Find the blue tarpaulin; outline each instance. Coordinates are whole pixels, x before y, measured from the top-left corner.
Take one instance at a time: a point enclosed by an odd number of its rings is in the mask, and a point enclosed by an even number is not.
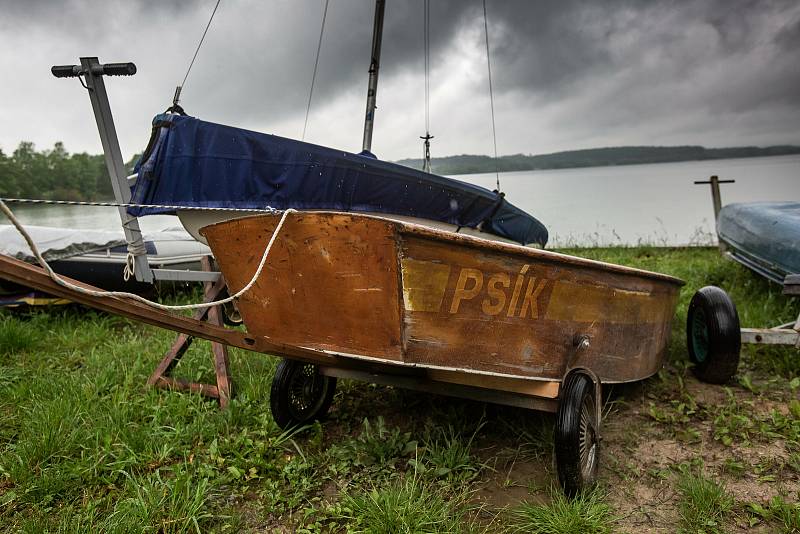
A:
[[[548,238],[548,231],[538,220],[504,200],[503,195],[484,188],[376,159],[370,155],[360,155],[280,137],[207,122],[191,117],[172,114],[156,115],[151,140],[136,169],[138,177],[132,192],[132,203],[171,206],[204,207],[298,209],[349,211],[403,215],[444,222],[463,227],[480,227],[483,231],[524,244],[534,243],[544,246]],[[169,209],[130,208],[129,213],[136,216],[173,212]]]

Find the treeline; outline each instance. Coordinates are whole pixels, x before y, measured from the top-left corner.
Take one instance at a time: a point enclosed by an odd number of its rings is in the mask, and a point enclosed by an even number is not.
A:
[[[480,155],[460,155],[431,159],[433,173],[448,175],[495,172],[495,164],[500,172],[530,170],[641,164],[768,156],[794,154],[800,153],[800,147],[789,145],[764,147],[707,148],[700,146],[679,146],[669,147],[647,146],[629,146],[567,151],[541,155],[529,155],[519,154],[499,157],[496,164],[492,157]],[[422,159],[404,159],[396,163],[414,168],[422,168]]]
[[[57,142],[52,149],[38,151],[32,142],[22,142],[9,156],[0,149],[0,197],[89,201],[113,199],[113,192],[103,156],[84,153],[68,153],[62,142]],[[132,168],[133,161],[127,164],[128,170]]]
[[[84,153],[68,153],[61,142],[57,142],[52,149],[38,151],[32,142],[22,142],[9,156],[0,149],[0,197],[90,201],[113,199],[113,193],[103,156]],[[499,172],[528,170],[623,165],[800,154],[800,147],[789,145],[766,147],[707,148],[700,146],[678,146],[672,147],[638,146],[603,148],[559,152],[545,155],[512,155],[499,157],[496,164]],[[495,162],[492,157],[480,155],[460,155],[432,159],[432,171],[438,174],[449,175],[494,172]],[[396,162],[414,168],[422,168],[422,159],[406,159]],[[131,173],[138,154],[125,165]]]

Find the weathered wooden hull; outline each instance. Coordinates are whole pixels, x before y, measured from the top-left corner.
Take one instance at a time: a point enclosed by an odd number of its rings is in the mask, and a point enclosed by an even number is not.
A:
[[[289,213],[258,282],[240,300],[238,306],[250,334],[277,342],[376,363],[428,369],[427,377],[456,383],[464,375],[462,383],[500,389],[513,382],[560,381],[568,367],[585,367],[606,383],[642,380],[662,367],[681,281],[664,275],[433,230],[376,217],[343,213]],[[280,216],[261,215],[218,223],[202,229],[232,291],[244,286],[251,278]],[[588,347],[577,351],[575,341],[583,335],[589,338]]]

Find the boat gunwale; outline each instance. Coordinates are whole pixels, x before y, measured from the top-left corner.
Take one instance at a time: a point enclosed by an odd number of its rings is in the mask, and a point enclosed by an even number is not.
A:
[[[309,212],[297,210],[299,215],[346,215],[357,218],[375,219],[391,223],[397,227],[400,234],[410,234],[438,241],[449,241],[462,245],[483,250],[489,249],[498,252],[525,256],[554,263],[558,263],[610,272],[664,282],[680,287],[684,286],[686,282],[670,275],[574,256],[557,252],[529,247],[517,244],[500,242],[489,239],[439,230],[416,224],[359,212],[325,211],[317,211]],[[200,233],[205,237],[205,228],[211,227],[228,223],[234,220],[241,220],[265,217],[276,217],[276,215],[261,213],[218,222],[206,226],[200,229]]]

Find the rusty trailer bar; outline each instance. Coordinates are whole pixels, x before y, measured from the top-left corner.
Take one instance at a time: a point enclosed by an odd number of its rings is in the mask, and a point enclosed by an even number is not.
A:
[[[129,298],[114,296],[91,296],[66,288],[53,281],[43,269],[14,258],[0,254],[0,277],[15,283],[29,287],[97,309],[143,322],[158,327],[214,342],[256,352],[278,354],[315,364],[330,365],[340,364],[342,359],[323,352],[272,342],[264,337],[253,337],[244,332],[209,323],[198,318],[178,315],[161,310]],[[89,290],[101,291],[103,290],[67,277],[61,277],[66,281]]]

